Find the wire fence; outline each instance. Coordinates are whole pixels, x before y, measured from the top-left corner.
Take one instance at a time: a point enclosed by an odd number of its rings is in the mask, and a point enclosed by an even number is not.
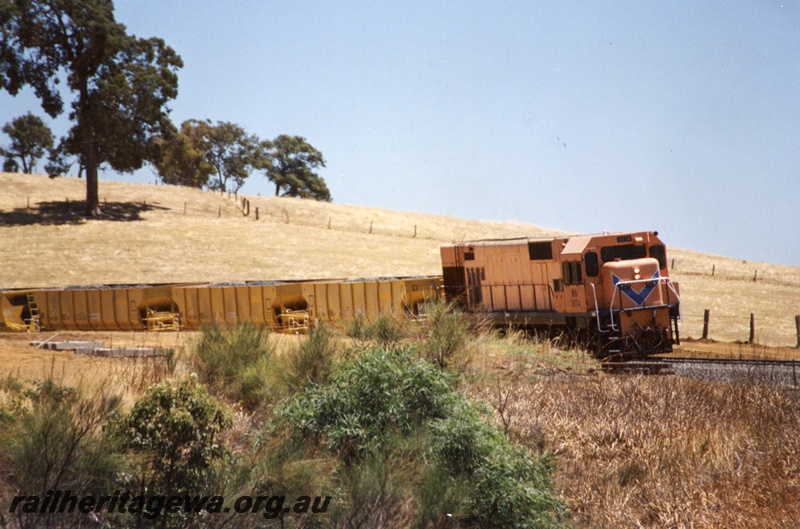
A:
[[[749,343],[754,343],[757,329],[757,325],[761,327],[775,328],[780,327],[788,328],[791,317],[783,318],[771,316],[763,316],[759,317],[754,313],[749,313],[749,322],[746,316],[736,316],[728,314],[715,314],[713,318],[713,324],[721,323],[728,328],[735,325],[735,326],[747,328],[749,325]],[[702,321],[702,339],[709,339],[710,332],[709,331],[712,325],[711,309],[705,309],[703,315],[691,314],[686,314],[682,315],[682,321],[692,324],[699,325]],[[794,315],[793,320],[797,339],[796,348],[800,348],[800,315]]]

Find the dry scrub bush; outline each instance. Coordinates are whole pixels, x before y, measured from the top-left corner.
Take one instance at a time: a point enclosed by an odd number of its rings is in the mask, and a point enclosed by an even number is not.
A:
[[[420,352],[427,361],[438,366],[442,370],[452,368],[458,371],[462,371],[468,367],[472,359],[473,350],[468,333],[468,323],[462,312],[452,303],[432,302],[425,305],[425,313],[428,318],[424,321],[420,343]]]
[[[366,348],[369,343],[373,341],[383,348],[389,348],[396,345],[408,335],[406,317],[399,317],[393,313],[382,313],[373,319],[369,319],[361,313],[344,323],[345,334],[360,348]]]
[[[669,377],[584,376],[551,378],[528,383],[511,405],[518,409],[516,426],[522,442],[541,445],[559,455],[557,482],[580,524],[591,527],[730,527],[767,528],[796,526],[800,517],[800,422],[798,397],[773,388],[749,384],[726,384]]]
[[[307,387],[326,383],[330,378],[333,372],[335,358],[338,356],[338,345],[337,338],[327,326],[323,325],[313,330],[281,358],[282,365],[279,371],[281,380],[289,393],[298,393]]]

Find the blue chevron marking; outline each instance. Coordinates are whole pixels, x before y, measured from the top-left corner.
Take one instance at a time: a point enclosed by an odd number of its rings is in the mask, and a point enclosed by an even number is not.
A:
[[[621,293],[638,306],[642,306],[650,295],[657,287],[660,276],[659,270],[658,269],[652,277],[655,281],[644,283],[644,286],[640,292],[633,291],[632,285],[624,284],[618,287]],[[622,280],[612,273],[612,281],[615,286]]]

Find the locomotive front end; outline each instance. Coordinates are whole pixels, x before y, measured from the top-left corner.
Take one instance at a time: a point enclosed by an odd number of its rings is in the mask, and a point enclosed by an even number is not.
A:
[[[601,281],[603,285],[603,297],[607,304],[608,311],[603,311],[608,317],[606,330],[615,338],[609,346],[608,351],[609,355],[632,356],[644,356],[672,351],[673,343],[679,343],[678,324],[680,313],[680,302],[677,286],[671,282],[670,278],[662,275],[660,262],[652,256],[629,260],[620,260],[604,263],[601,268]]]

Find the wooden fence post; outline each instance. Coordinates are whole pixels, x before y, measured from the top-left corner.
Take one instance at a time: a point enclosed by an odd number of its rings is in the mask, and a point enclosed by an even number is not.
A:
[[[715,264],[713,264],[712,267],[712,278],[715,274]]]
[[[796,327],[797,339],[797,343],[796,347],[800,349],[800,315],[796,315],[795,318]]]
[[[257,206],[255,209],[255,220],[258,221],[259,219],[259,209]]]
[[[756,282],[757,280],[757,270],[755,270],[753,281]]]
[[[417,225],[414,225],[414,234],[412,238],[416,238],[417,234]]]
[[[703,328],[702,339],[705,339],[704,340],[708,338],[708,329],[709,325],[710,311],[709,309],[705,309],[704,314],[704,319]]]
[[[373,228],[373,221],[370,222],[369,234],[372,234]]]
[[[750,315],[750,327],[749,344],[753,344],[754,342],[755,333],[754,324],[754,315],[752,312]]]

